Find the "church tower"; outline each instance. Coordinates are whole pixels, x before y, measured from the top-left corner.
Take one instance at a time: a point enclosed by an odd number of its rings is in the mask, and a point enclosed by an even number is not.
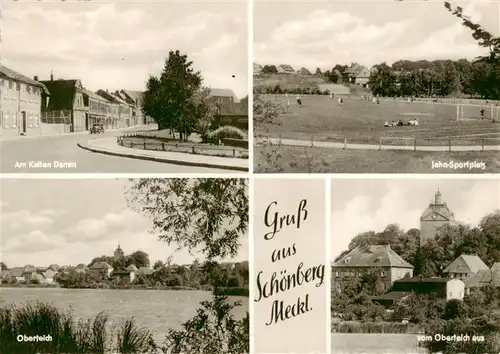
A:
[[[433,240],[437,233],[437,229],[445,225],[449,225],[455,223],[454,215],[448,207],[447,204],[442,201],[442,196],[439,190],[435,193],[434,201],[430,203],[426,210],[422,214],[420,221],[420,244],[421,248],[428,240]]]
[[[124,253],[122,249],[121,250],[120,246],[119,244],[117,248],[114,252],[114,259],[116,260],[125,258],[124,257]]]

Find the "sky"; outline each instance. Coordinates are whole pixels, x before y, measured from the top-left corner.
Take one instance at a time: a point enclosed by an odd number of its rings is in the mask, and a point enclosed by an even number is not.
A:
[[[388,224],[396,223],[403,229],[419,228],[420,219],[421,215],[433,199],[438,187],[443,199],[454,214],[457,222],[477,226],[481,218],[500,208],[500,202],[498,198],[500,194],[500,179],[451,179],[442,180],[434,179],[406,179],[402,180],[384,179],[349,179],[333,180],[332,185],[332,259],[336,258],[342,251],[347,250],[351,239],[361,232],[371,231],[382,232]]]
[[[292,2],[285,4],[278,0],[271,2],[257,2],[254,6],[254,62],[264,65],[269,64],[277,65],[289,64],[298,69],[303,66],[313,71],[318,67],[322,69],[330,69],[336,64],[350,65],[353,61],[369,67],[385,61],[390,64],[401,59],[415,60],[456,59],[465,58],[472,59],[486,53],[471,36],[472,32],[461,24],[460,20],[445,9],[443,1],[391,1],[381,2],[374,0],[345,2],[331,1]],[[500,36],[500,3],[496,1],[475,0],[471,2],[462,2],[452,1],[452,4],[463,7],[465,14],[491,32]]]
[[[159,2],[140,2],[118,1],[111,2],[53,1],[24,2],[5,1],[2,22],[2,64],[28,77],[39,76],[40,80],[48,80],[53,69],[55,79],[80,79],[83,86],[91,90],[104,89],[114,90],[119,89],[144,90],[149,75],[159,75],[170,50],[179,50],[189,56],[194,68],[201,71],[207,87],[232,89],[240,99],[248,94],[247,15],[247,4],[243,2],[215,2],[183,0]]]
[[[197,257],[201,262],[205,259],[202,254],[197,253],[192,256],[186,251],[176,252],[176,245],[169,246],[147,231],[152,225],[150,219],[128,208],[124,194],[129,180],[103,179],[66,180],[60,179],[55,180],[43,179],[34,180],[26,179],[19,180],[3,179],[0,191],[0,213],[2,220],[0,239],[0,259],[10,267],[27,265],[44,266],[54,263],[61,265],[76,265],[80,263],[88,264],[93,258],[104,255],[111,256],[119,244],[126,255],[139,250],[149,253],[151,265],[158,260],[166,261],[170,255],[174,263],[183,264],[191,264]],[[233,261],[248,261],[248,236],[241,237],[241,246],[239,254]]]

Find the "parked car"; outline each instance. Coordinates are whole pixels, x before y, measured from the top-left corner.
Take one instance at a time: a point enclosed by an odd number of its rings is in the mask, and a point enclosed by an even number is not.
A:
[[[91,127],[90,132],[90,134],[97,134],[104,133],[104,128],[102,124],[95,124]]]

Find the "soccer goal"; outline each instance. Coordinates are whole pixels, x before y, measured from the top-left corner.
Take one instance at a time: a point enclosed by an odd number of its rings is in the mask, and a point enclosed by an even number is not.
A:
[[[416,139],[412,137],[389,137],[380,137],[379,142],[379,150],[387,149],[389,150],[393,149],[400,150],[416,150]]]
[[[464,105],[459,103],[456,107],[456,121],[460,121],[481,120],[491,120],[497,123],[500,119],[500,106],[494,105],[482,106],[484,107],[478,106],[468,106],[469,108],[467,109],[468,113],[466,116],[464,113]],[[477,114],[475,113],[470,116],[468,115],[471,113],[471,109],[477,110]]]

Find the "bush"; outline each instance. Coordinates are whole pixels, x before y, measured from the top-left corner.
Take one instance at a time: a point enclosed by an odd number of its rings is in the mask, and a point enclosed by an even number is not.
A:
[[[218,144],[220,140],[225,139],[235,139],[246,140],[248,135],[246,132],[235,127],[231,126],[222,126],[217,129],[202,136],[202,141],[206,143]]]
[[[103,353],[107,352],[124,353],[143,353],[151,350],[152,333],[147,329],[137,327],[132,318],[119,326],[110,326],[107,314],[103,312],[99,313],[93,320],[75,322],[70,313],[66,313],[51,305],[39,302],[34,305],[27,305],[21,308],[4,306],[0,308],[0,353],[23,353],[27,354],[44,353]],[[46,335],[51,337],[52,341],[26,342],[18,342],[16,338],[20,334],[29,336]]]

